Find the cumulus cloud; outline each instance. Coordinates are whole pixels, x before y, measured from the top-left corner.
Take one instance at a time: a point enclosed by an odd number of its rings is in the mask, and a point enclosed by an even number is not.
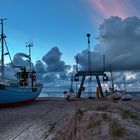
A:
[[[91,65],[90,66],[92,70],[103,70],[103,54],[102,56],[100,52],[92,51],[90,53],[91,56],[91,60],[90,58],[91,62]],[[81,70],[86,71],[89,69],[88,66],[88,50],[84,50],[80,53],[79,53],[75,56],[75,60],[76,60],[78,55],[78,61],[79,67],[77,67]]]
[[[12,65],[13,64],[9,63],[5,65],[4,68],[4,76],[7,80],[8,79],[16,80],[15,74],[13,68],[12,69]]]
[[[109,70],[109,66],[111,63],[112,71],[116,73],[114,73],[114,83],[120,88],[124,89],[124,77],[126,78],[125,82],[128,89],[129,90],[139,90],[140,81],[139,83],[139,81],[140,75],[138,71],[140,71],[140,62],[139,64],[140,56],[139,54],[140,50],[140,19],[136,17],[130,17],[123,19],[122,19],[118,17],[111,17],[107,19],[100,25],[99,30],[99,34],[97,38],[97,43],[94,47],[94,49],[91,53],[91,69],[94,70],[103,70],[103,55],[105,55],[106,59],[106,71],[111,71]],[[75,61],[78,55],[79,69],[82,70],[88,70],[88,50],[83,50],[75,56]],[[110,77],[109,75],[109,82],[111,85]]]
[[[27,68],[28,70],[29,68],[29,59],[28,61],[29,56],[27,54],[21,53],[16,53],[14,56],[13,60],[13,64],[11,63],[9,63],[5,64],[4,69],[4,75],[6,79],[10,79],[17,80],[16,75],[15,77],[15,72],[19,71],[20,70],[16,67],[21,67],[22,66]],[[33,63],[31,63],[31,67],[33,68]],[[14,70],[13,68],[14,65]]]
[[[68,76],[67,77],[68,73],[69,69],[70,71],[70,66],[65,64],[65,62],[61,60],[62,53],[60,51],[58,47],[53,47],[50,51],[45,54],[42,59],[46,65],[46,70],[47,72],[44,78],[46,82],[47,81],[52,81],[63,80],[67,80]]]
[[[46,83],[50,83],[55,82],[53,83],[60,82],[61,80],[62,83],[67,80],[68,80],[69,76],[68,73],[64,72],[59,72],[61,73],[55,72],[48,72],[43,75],[43,79]]]
[[[36,61],[35,66],[32,62],[31,65],[31,67],[36,71],[37,79],[39,82],[40,80],[48,83],[52,82],[56,82],[64,80],[68,80],[69,76],[68,71],[69,71],[71,67],[70,65],[66,65],[64,61],[61,60],[62,53],[60,51],[58,47],[54,47],[42,57],[42,60],[40,60]],[[14,56],[13,60],[13,64],[15,67],[16,68],[15,71],[18,71],[17,67],[24,66],[22,67],[26,67],[26,69],[29,69],[30,67],[29,62],[28,55],[27,55],[23,53],[16,53]],[[9,78],[9,73],[11,79],[16,79],[14,71],[12,69],[12,63],[9,63],[5,65],[5,78]]]
[[[47,73],[45,74],[43,79],[46,83],[55,82],[59,79],[58,78],[56,74],[52,72]]]
[[[105,54],[106,56],[106,61],[108,65],[111,64],[113,69],[116,70],[140,70],[140,64],[138,60],[140,59],[139,50],[140,52],[140,46],[139,48],[140,40],[140,19],[136,17],[130,17],[123,20],[121,18],[117,17],[112,17],[104,21],[104,23],[100,26],[99,30],[100,30],[99,38],[99,42],[97,46],[96,45],[96,50],[100,52],[101,54]]]
[[[60,51],[58,47],[54,47],[42,57],[42,60],[40,60],[36,61],[35,66],[32,62],[31,65],[31,66],[36,72],[37,80],[40,81],[40,80],[49,83],[56,82],[66,80],[68,80],[69,76],[68,71],[69,71],[71,67],[70,65],[66,65],[64,61],[61,60],[62,53]],[[13,66],[15,66],[16,70],[15,68],[16,73],[19,69],[17,68],[21,66],[26,67],[26,69],[29,69],[29,58],[28,60],[29,56],[23,53],[17,53],[14,55],[13,62]],[[9,73],[11,79],[15,79],[16,80],[15,74],[12,67],[12,63],[7,63],[4,68],[5,72],[5,78],[8,78],[9,80]]]
[[[38,80],[42,80],[44,76],[46,73],[46,67],[41,60],[37,60],[39,61],[36,61],[34,68],[35,66],[35,70],[37,73],[36,72],[37,78]]]
[[[136,70],[140,70],[140,62],[139,64],[140,56],[139,54],[140,50],[140,19],[136,17],[129,17],[125,19],[122,20],[121,18],[117,17],[112,17],[110,18],[105,20],[101,25],[99,29],[98,43],[96,44],[95,49],[95,50],[91,52],[91,58],[92,66],[93,70],[100,69],[102,69],[102,57],[105,53],[106,59],[106,70],[109,70],[109,64],[111,64],[114,71],[121,71],[132,70],[130,71]],[[87,51],[85,50],[78,54],[79,58],[79,63],[82,69],[86,69],[87,65],[87,59],[88,59],[87,55]]]
[[[21,53],[16,53],[14,56],[13,61],[13,65],[16,66],[23,66],[27,68],[28,70],[29,68],[29,58],[28,60],[29,56],[27,54]],[[33,68],[33,63],[31,63],[31,67]]]
[[[69,69],[71,67],[67,65],[66,65],[64,61],[61,60],[62,53],[60,51],[58,47],[53,47],[47,54],[43,56],[42,60],[46,63],[47,67],[47,72],[63,72]]]
[[[65,62],[61,60],[62,53],[60,51],[58,47],[54,47],[50,49],[51,50],[47,52],[42,58],[42,60],[38,60],[35,65],[35,69],[37,72],[38,79],[41,79],[48,83],[51,82],[55,82],[59,80],[67,80],[68,78],[68,71],[69,71],[71,67],[70,66],[65,64]]]

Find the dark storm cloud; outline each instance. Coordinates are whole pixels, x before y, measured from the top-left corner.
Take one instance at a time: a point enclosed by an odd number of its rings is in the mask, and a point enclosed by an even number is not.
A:
[[[127,89],[129,92],[130,90],[135,91],[140,89],[139,87],[140,81],[139,82],[140,76],[140,72],[126,71],[125,72],[123,71],[119,72],[114,72],[112,73],[113,77],[113,82],[114,80],[115,88],[116,86],[118,90],[124,90],[125,88],[125,84]],[[110,73],[106,73],[109,78],[109,81],[107,82],[109,86],[110,85],[111,86],[112,85],[111,80],[111,78]]]
[[[69,71],[71,67],[70,66],[65,64],[65,62],[61,60],[62,53],[60,51],[58,47],[53,47],[50,51],[45,54],[42,59],[44,62],[46,66],[46,74],[44,75],[44,79],[46,82],[49,81],[47,82],[52,81],[50,82],[54,81],[61,80],[66,80],[67,78],[68,71]]]
[[[53,83],[60,81],[58,82],[62,81],[62,84],[64,80],[68,80],[68,73],[63,72],[59,73],[55,72],[49,72],[45,74],[43,78],[43,80],[47,83],[48,83],[55,82]]]
[[[52,82],[56,82],[58,79],[57,75],[55,74],[57,73],[51,72],[47,73],[44,75],[44,76],[43,80],[47,83]]]
[[[68,80],[68,73],[66,72],[61,72],[63,73],[59,73],[59,76],[60,80]]]
[[[35,70],[36,68],[38,78],[44,80],[44,81],[49,83],[50,82],[55,82],[59,80],[67,80],[68,78],[68,71],[69,71],[71,67],[70,66],[65,64],[65,62],[61,60],[62,53],[60,51],[58,47],[54,47],[49,51],[42,57],[42,62],[41,60],[37,61],[35,65]]]
[[[54,82],[60,80],[67,80],[68,78],[68,71],[69,71],[71,67],[70,66],[65,64],[65,62],[61,60],[62,53],[60,52],[59,48],[55,47],[54,47],[45,55],[44,55],[42,59],[43,61],[40,60],[36,61],[34,68],[36,72],[37,78],[38,81],[43,80],[45,82]],[[18,53],[14,55],[13,61],[13,65],[16,66],[23,66],[29,69],[29,64],[28,55],[27,55],[23,53]],[[5,66],[5,76],[8,77],[9,77],[9,72],[12,76],[11,77],[13,78],[15,74],[14,73],[12,69],[12,64],[10,63]],[[18,71],[17,68],[16,71]],[[33,63],[32,66],[33,68]]]
[[[37,60],[39,61],[36,61],[36,63],[34,67],[35,67],[35,71],[37,72],[36,75],[37,75],[37,79],[42,80],[43,80],[44,76],[44,75],[46,72],[46,67],[41,60]]]
[[[140,53],[140,19],[136,17],[130,17],[123,20],[121,18],[117,17],[112,17],[109,19],[105,20],[103,24],[100,27],[99,43],[96,47],[96,50],[106,55],[107,64],[109,65],[109,63],[111,64],[114,70],[140,70],[140,64],[138,61],[140,58],[139,51]]]
[[[41,60],[38,60],[37,62],[36,60],[35,69],[38,73],[44,73],[42,74],[46,73],[46,67]]]
[[[102,55],[98,52],[92,51],[90,52],[91,58],[91,66],[92,70],[102,70],[103,68],[103,55]],[[81,70],[88,70],[88,50],[84,50],[80,53],[78,53],[75,57],[75,61],[77,58],[78,55],[78,63],[80,67]]]
[[[102,67],[102,57],[105,53],[106,59],[106,67],[109,71],[109,64],[111,64],[114,71],[118,71],[123,70],[121,71],[128,70],[140,70],[140,62],[139,64],[140,56],[140,19],[136,17],[130,17],[123,20],[121,18],[117,17],[112,17],[110,18],[105,20],[101,25],[99,29],[98,43],[95,47],[95,51],[91,51],[91,60],[93,69],[101,69]],[[78,54],[79,58],[79,63],[82,69],[86,69],[87,67],[87,61],[88,57],[87,55],[87,51],[85,50]]]
[[[13,59],[13,64],[16,66],[26,66],[26,62],[20,54],[21,53],[17,53],[17,55],[16,53]]]
[[[4,68],[4,76],[7,80],[8,79],[16,80],[15,74],[13,69],[11,63],[9,63],[5,65]]]
[[[54,47],[48,52],[47,53],[47,54],[43,56],[42,60],[47,64],[49,65],[50,64],[55,63],[59,61],[60,61],[62,53],[60,51],[58,47]]]
[[[55,47],[54,47],[45,55],[44,55],[42,59],[43,61],[40,60],[36,61],[36,63],[34,67],[32,63],[32,67],[36,70],[37,80],[43,80],[45,82],[55,82],[59,80],[68,80],[68,71],[70,70],[71,66],[65,64],[65,62],[61,60],[62,53],[60,52],[59,48]],[[29,64],[28,55],[27,55],[23,53],[18,53],[14,55],[13,61],[13,65],[16,66],[23,66],[29,69]],[[12,65],[11,63],[7,63],[9,64],[5,65],[5,77],[9,78],[9,72],[10,74],[12,79],[15,78],[15,75],[12,69]],[[15,70],[16,71],[18,71],[17,67]]]
[[[13,73],[19,71],[19,70],[18,66],[27,67],[25,68],[29,69],[29,62],[28,57],[29,59],[28,55],[27,55],[23,53],[16,53],[14,56],[13,60],[13,65],[12,64],[12,63],[9,63],[5,65],[4,70],[5,74],[4,72],[5,76],[5,78],[12,79],[16,80],[18,78],[15,77],[15,73]],[[31,67],[33,68],[33,63],[31,63]],[[14,69],[13,71],[13,67],[14,66],[15,66]]]
[[[42,60],[44,61],[47,66],[47,72],[63,72],[67,71],[70,67],[71,66],[65,65],[65,62],[61,60],[62,53],[60,51],[58,47],[53,47],[47,54],[43,56]]]
[[[13,65],[16,66],[23,66],[27,68],[28,70],[29,68],[29,58],[27,54],[21,53],[16,53],[14,56],[13,61]],[[33,68],[33,63],[31,63],[31,67]]]

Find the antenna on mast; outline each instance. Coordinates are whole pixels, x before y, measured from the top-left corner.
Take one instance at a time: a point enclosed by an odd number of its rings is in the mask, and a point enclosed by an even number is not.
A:
[[[4,19],[0,19],[1,29],[1,37],[0,35],[1,39],[1,49],[2,47],[1,54],[1,67],[2,79],[2,83],[4,80],[4,40],[6,37],[4,34],[3,25],[4,21],[8,19],[5,18]]]
[[[113,92],[114,90],[114,83],[112,71],[112,67],[111,64],[109,65],[111,77],[112,89]]]
[[[90,33],[87,33],[88,43],[88,71],[91,72],[91,60],[90,47]]]
[[[124,81],[124,90],[126,94],[126,78],[125,75],[123,79]]]
[[[79,59],[77,54],[76,59],[76,65],[77,63],[76,68],[77,73],[78,71],[78,69]]]
[[[103,72],[105,72],[105,53],[103,56]]]
[[[31,47],[33,47],[33,43],[31,41],[30,43],[26,43],[26,47],[30,48],[29,49],[29,67],[31,73]]]

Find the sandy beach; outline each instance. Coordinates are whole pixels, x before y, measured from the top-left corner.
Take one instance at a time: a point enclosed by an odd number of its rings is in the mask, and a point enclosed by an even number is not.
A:
[[[37,100],[29,104],[16,107],[4,107],[0,108],[0,140],[60,140],[99,140],[103,139],[112,140],[140,140],[140,100],[124,101],[120,101],[100,100],[93,100],[86,99],[74,101],[67,101],[63,98],[38,98]]]

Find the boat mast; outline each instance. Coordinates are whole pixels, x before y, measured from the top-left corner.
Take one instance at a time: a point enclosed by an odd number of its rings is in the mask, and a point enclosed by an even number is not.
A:
[[[125,75],[123,79],[124,81],[124,90],[126,94],[126,80]]]
[[[89,89],[90,87],[89,92],[89,98],[91,95],[92,89],[91,88],[91,84],[90,86],[92,78],[91,73],[91,58],[90,45],[90,33],[87,33],[88,43],[88,72],[90,76],[89,77]]]
[[[2,83],[4,80],[4,39],[7,37],[4,35],[3,24],[4,20],[7,20],[5,19],[0,19],[1,23],[0,22],[1,26],[1,46],[2,50],[1,51],[1,67],[2,79]]]
[[[74,93],[72,92],[74,92],[73,89],[73,73],[71,76],[71,85],[70,92]]]
[[[112,88],[113,93],[114,91],[114,82],[113,77],[111,63],[110,66],[110,70],[111,78]]]
[[[25,45],[27,46],[26,47],[30,48],[29,49],[29,67],[31,73],[31,47],[33,47],[33,43],[29,43]]]
[[[91,58],[90,45],[90,33],[87,34],[88,42],[88,70],[90,73],[90,79],[91,77]]]

